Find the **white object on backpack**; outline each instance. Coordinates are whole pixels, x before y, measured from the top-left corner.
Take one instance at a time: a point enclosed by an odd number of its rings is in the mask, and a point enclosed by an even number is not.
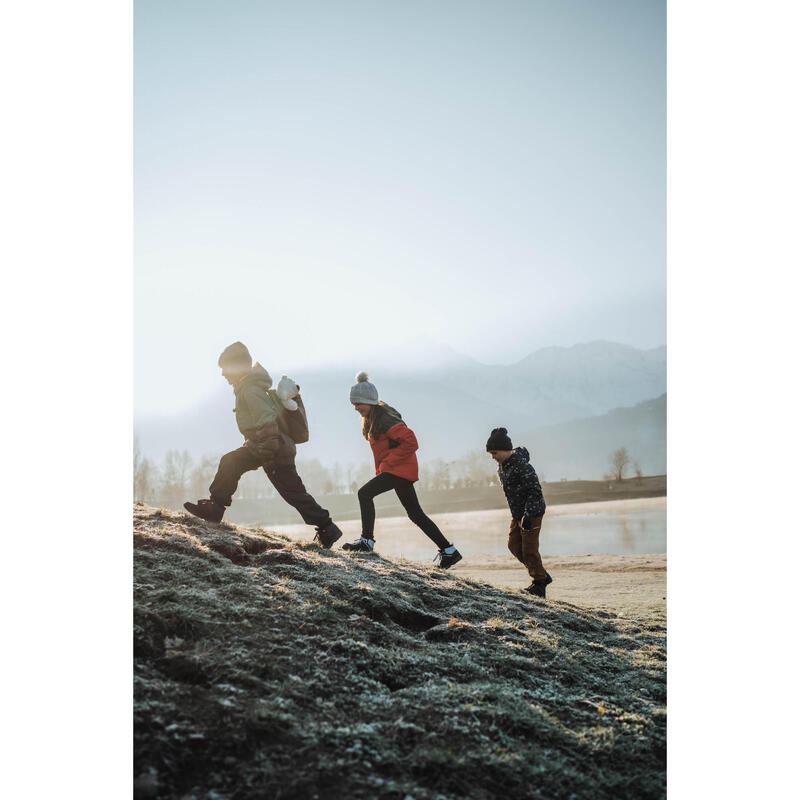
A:
[[[298,403],[292,398],[296,397],[299,391],[296,383],[285,375],[283,375],[280,380],[276,388],[276,393],[282,404],[287,410],[294,411],[298,410]]]

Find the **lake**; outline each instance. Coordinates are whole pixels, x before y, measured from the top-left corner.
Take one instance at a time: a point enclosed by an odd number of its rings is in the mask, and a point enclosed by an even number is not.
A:
[[[595,553],[620,554],[666,553],[666,497],[660,497],[567,505],[549,506],[544,519],[540,541],[542,555],[579,555]],[[465,557],[483,554],[507,555],[507,536],[510,517],[508,510],[485,510],[431,515],[443,532],[458,548]],[[437,548],[422,532],[405,517],[378,518],[375,525],[376,550],[385,556],[395,556],[416,560],[432,559]],[[301,524],[270,527],[297,539],[310,539],[313,535],[313,527]],[[360,521],[355,520],[338,523],[345,535],[335,546],[336,550],[346,541],[354,541],[360,534]]]

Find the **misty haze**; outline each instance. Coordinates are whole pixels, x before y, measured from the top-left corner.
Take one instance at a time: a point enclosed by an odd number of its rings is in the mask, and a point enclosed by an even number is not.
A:
[[[666,684],[666,234],[665,4],[661,1],[358,3],[172,3],[135,0],[134,509],[135,798],[317,800],[664,797],[665,788]]]

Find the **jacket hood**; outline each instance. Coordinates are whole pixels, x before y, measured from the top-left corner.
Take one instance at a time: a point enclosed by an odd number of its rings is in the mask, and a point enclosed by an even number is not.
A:
[[[402,421],[402,417],[399,411],[395,409],[387,404],[383,403],[380,407],[382,408],[384,412],[393,417],[396,417],[398,421]]]
[[[390,429],[399,423],[403,422],[401,415],[396,409],[382,402],[376,407],[377,415],[369,432],[369,436],[376,437],[386,433]]]
[[[523,446],[518,446],[513,453],[502,465],[503,469],[510,469],[516,466],[523,465],[530,462],[530,455],[528,450]]]
[[[265,391],[272,387],[272,380],[269,374],[260,363],[256,363],[249,372],[236,387],[236,393],[240,392],[243,388],[256,387]]]

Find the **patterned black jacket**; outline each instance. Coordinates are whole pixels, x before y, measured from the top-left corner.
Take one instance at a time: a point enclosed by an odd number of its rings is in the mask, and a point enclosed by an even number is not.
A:
[[[545,513],[546,505],[539,480],[534,468],[530,463],[529,451],[524,447],[517,447],[513,453],[498,469],[498,474],[510,508],[513,518],[518,521],[526,514],[532,517],[539,517]]]

